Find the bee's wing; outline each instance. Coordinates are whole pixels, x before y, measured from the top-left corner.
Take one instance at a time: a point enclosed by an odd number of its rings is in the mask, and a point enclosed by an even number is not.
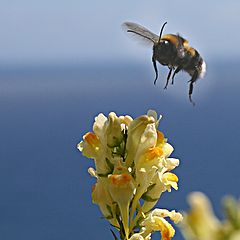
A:
[[[158,42],[159,36],[158,36],[150,31],[146,28],[138,24],[130,22],[126,22],[122,24],[122,26],[125,32],[132,34],[132,35],[137,37],[140,40],[144,41],[145,43],[149,43],[153,45],[154,43]]]

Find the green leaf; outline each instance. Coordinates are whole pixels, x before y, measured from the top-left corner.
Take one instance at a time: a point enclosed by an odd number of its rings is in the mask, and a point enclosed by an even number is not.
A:
[[[148,192],[152,190],[156,184],[155,182],[154,184],[153,184],[148,187],[146,192]]]
[[[141,198],[145,201],[150,202],[154,202],[158,201],[159,198],[152,198],[145,193],[146,194],[143,194]]]

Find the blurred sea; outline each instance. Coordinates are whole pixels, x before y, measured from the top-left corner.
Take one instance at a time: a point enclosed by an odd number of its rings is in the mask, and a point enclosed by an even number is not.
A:
[[[0,67],[0,216],[0,239],[9,240],[43,240],[112,239],[108,224],[101,217],[100,211],[91,202],[91,185],[95,182],[87,173],[87,167],[94,165],[90,160],[83,158],[76,148],[76,144],[80,141],[83,134],[91,129],[94,118],[99,112],[108,113],[114,110],[118,115],[127,114],[136,117],[144,113],[151,108],[164,116],[159,126],[175,149],[172,156],[181,159],[181,165],[174,172],[180,177],[179,190],[163,194],[158,207],[181,210],[188,208],[186,197],[190,191],[203,191],[213,200],[215,213],[221,217],[221,210],[220,200],[224,195],[229,194],[239,197],[240,144],[240,85],[239,62],[212,62],[208,65],[206,78],[198,80],[194,88],[193,98],[196,103],[194,108],[188,100],[187,74],[181,73],[177,75],[173,86],[169,85],[167,90],[163,90],[167,72],[165,68],[160,67],[160,78],[154,87],[154,72],[150,63],[139,64],[123,63],[104,63],[98,64],[19,67]],[[175,240],[183,239],[178,231]],[[96,230],[92,231],[92,225]]]

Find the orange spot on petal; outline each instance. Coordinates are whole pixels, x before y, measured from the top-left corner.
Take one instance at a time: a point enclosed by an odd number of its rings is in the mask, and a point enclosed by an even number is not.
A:
[[[126,173],[122,173],[124,174],[115,174],[110,176],[110,181],[111,179],[112,184],[120,186],[128,184],[132,179],[130,175]]]
[[[163,240],[168,240],[172,239],[173,235],[174,237],[175,231],[171,225],[170,223],[169,223],[164,219],[161,220],[160,218],[157,222],[158,222],[159,229],[161,233],[162,237]]]
[[[94,146],[99,144],[99,140],[97,136],[93,133],[91,132],[89,132],[84,135],[84,140],[89,144]]]
[[[159,131],[157,131],[157,145],[163,144],[164,142],[165,138],[163,133]]]
[[[147,157],[148,160],[152,160],[163,155],[163,150],[159,147],[154,147],[149,149],[148,149],[146,153]]]

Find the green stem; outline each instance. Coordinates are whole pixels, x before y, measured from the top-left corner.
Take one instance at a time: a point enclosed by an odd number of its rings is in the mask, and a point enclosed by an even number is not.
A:
[[[137,215],[136,216],[133,220],[134,221],[131,221],[130,225],[129,230],[130,234],[132,232],[134,228],[137,223],[137,222],[142,215],[142,213],[141,208],[140,208]]]
[[[122,222],[124,229],[125,235],[125,239],[128,240],[129,232],[129,203],[127,204],[120,204],[118,203],[119,208],[120,210]]]

